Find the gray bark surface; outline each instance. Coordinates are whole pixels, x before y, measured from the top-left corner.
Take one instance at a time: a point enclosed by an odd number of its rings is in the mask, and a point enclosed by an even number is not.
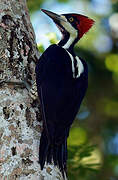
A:
[[[17,83],[6,83],[0,85],[0,180],[29,180],[27,179],[36,180],[59,180],[63,179],[58,169],[52,165],[46,165],[43,171],[40,170],[40,166],[37,161],[38,161],[38,157],[40,138],[42,127],[42,122],[41,120],[39,102],[37,101],[33,101],[28,92],[26,88]],[[38,51],[36,46],[35,37],[30,20],[25,0],[0,0],[0,81],[5,79],[11,82],[22,82],[24,78],[25,78],[30,86],[35,80],[35,65],[39,57]]]

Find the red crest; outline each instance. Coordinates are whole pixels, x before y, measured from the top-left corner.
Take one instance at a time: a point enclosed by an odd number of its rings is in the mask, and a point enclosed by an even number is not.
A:
[[[79,31],[79,38],[81,38],[84,34],[88,32],[91,27],[92,27],[95,22],[95,21],[91,19],[86,16],[78,14],[74,14],[73,16],[75,16],[78,20],[77,27]]]

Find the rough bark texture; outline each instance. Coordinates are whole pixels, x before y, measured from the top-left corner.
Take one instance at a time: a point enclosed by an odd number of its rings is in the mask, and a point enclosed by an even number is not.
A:
[[[12,84],[8,83],[0,86],[0,180],[29,180],[27,179],[36,180],[60,180],[62,179],[61,175],[59,171],[56,167],[50,166],[45,166],[45,168],[42,172],[38,163],[38,157],[39,143],[42,126],[41,118],[39,111],[39,103],[36,101],[34,102],[29,95],[27,89],[19,85]],[[31,25],[25,0],[0,0],[0,79],[6,79],[13,82],[17,81],[21,81],[25,78],[30,85],[35,81],[35,75],[34,71],[36,62],[39,57],[38,52],[36,46],[34,33]]]

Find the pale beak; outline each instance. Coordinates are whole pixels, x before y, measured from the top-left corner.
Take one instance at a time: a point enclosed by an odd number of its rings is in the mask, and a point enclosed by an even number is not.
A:
[[[62,21],[66,22],[66,21],[62,15],[59,15],[50,11],[43,9],[40,10],[42,11],[55,21]]]

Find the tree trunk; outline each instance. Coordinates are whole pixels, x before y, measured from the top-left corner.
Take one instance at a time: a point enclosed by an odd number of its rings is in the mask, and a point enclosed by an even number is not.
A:
[[[0,0],[0,80],[9,80],[9,83],[5,83],[0,85],[0,146],[0,180],[29,180],[27,179],[36,180],[59,180],[63,179],[60,172],[57,168],[50,165],[46,165],[43,171],[40,170],[40,166],[38,163],[38,155],[40,135],[41,135],[42,123],[39,110],[40,110],[38,101],[33,101],[29,95],[28,91],[25,87],[21,85],[24,78],[28,81],[26,82],[31,85],[35,80],[35,64],[39,57],[38,51],[36,47],[35,37],[30,20],[26,4],[26,0]]]

